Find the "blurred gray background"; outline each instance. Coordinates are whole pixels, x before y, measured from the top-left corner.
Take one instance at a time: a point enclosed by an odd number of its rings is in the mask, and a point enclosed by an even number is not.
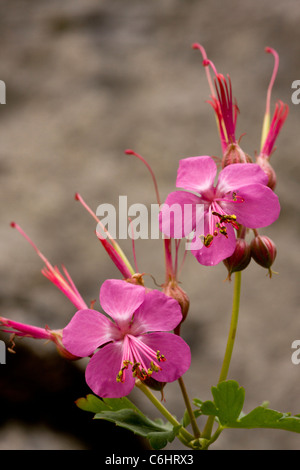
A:
[[[275,48],[280,56],[280,65],[272,96],[272,112],[277,99],[290,103],[290,114],[279,138],[272,162],[278,176],[277,193],[280,198],[282,210],[279,220],[270,228],[260,231],[275,240],[279,252],[273,269],[279,273],[269,280],[264,269],[252,262],[243,277],[239,326],[229,376],[246,388],[245,413],[268,399],[272,408],[295,414],[300,412],[300,367],[291,363],[292,341],[300,339],[299,282],[299,142],[300,106],[291,104],[292,82],[300,78],[300,6],[297,0],[240,1],[236,0],[95,1],[64,0],[2,0],[0,7],[0,77],[7,85],[7,103],[0,108],[0,162],[1,206],[0,242],[1,251],[0,315],[16,320],[56,329],[65,326],[75,312],[73,306],[40,272],[42,263],[30,246],[9,224],[12,220],[20,224],[53,264],[66,266],[87,303],[98,298],[99,288],[105,279],[120,276],[94,235],[95,223],[73,196],[78,191],[95,211],[100,203],[118,204],[119,195],[128,195],[128,205],[138,202],[148,205],[156,202],[151,177],[141,162],[123,152],[131,147],[147,159],[156,174],[162,200],[174,189],[178,163],[181,158],[198,155],[220,155],[221,151],[212,108],[206,103],[209,93],[200,53],[191,49],[192,42],[200,42],[221,73],[229,73],[240,110],[236,135],[246,134],[242,140],[242,148],[253,156],[259,149],[267,88],[273,68],[273,58],[264,52],[265,45]],[[86,392],[83,375],[85,362],[71,364],[59,358],[53,345],[29,340],[17,341],[15,354],[0,369],[0,393],[3,410],[0,431],[0,449],[75,449],[90,448],[116,435],[120,452],[128,436],[111,426],[109,435],[103,425],[83,415],[72,402]],[[181,332],[193,351],[193,362],[185,378],[191,397],[211,399],[210,387],[217,382],[226,343],[231,311],[232,283],[224,282],[227,273],[222,263],[213,269],[200,266],[192,256],[188,256],[180,279],[191,300],[190,312]],[[300,449],[300,436],[282,431],[262,430],[228,431],[215,444],[214,449]],[[164,281],[162,261],[163,247],[161,240],[137,240],[136,247],[139,271],[153,274],[158,284]],[[184,408],[178,385],[174,383],[166,388],[166,406],[180,418]],[[131,398],[153,418],[157,413],[136,391]],[[122,246],[132,261],[131,240],[123,240]],[[181,449],[180,443],[174,442],[168,448]],[[149,287],[155,287],[148,275],[146,282]],[[85,429],[85,440],[79,429]]]

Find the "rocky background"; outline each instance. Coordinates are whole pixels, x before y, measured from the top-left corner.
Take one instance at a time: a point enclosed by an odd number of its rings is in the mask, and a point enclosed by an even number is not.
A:
[[[220,72],[230,74],[240,110],[237,135],[245,134],[241,145],[252,157],[259,148],[267,88],[273,67],[273,57],[264,53],[265,45],[275,48],[280,56],[280,66],[272,96],[272,111],[277,98],[290,104],[290,115],[277,143],[277,150],[272,159],[278,178],[277,192],[283,208],[279,220],[263,232],[275,241],[279,252],[273,269],[279,273],[268,279],[265,270],[252,262],[243,275],[240,321],[229,377],[238,381],[246,390],[245,412],[269,399],[271,408],[295,414],[300,412],[300,367],[291,362],[291,342],[300,338],[299,283],[299,138],[300,106],[291,104],[292,82],[300,77],[300,9],[298,0],[240,1],[236,0],[94,1],[64,0],[2,0],[0,7],[0,77],[7,85],[7,103],[0,108],[0,174],[1,208],[0,241],[0,315],[39,326],[49,325],[52,329],[64,327],[74,313],[73,305],[41,275],[42,262],[23,238],[8,226],[12,220],[20,224],[54,265],[65,264],[86,302],[97,299],[101,282],[119,275],[94,235],[95,223],[73,196],[78,191],[95,211],[100,203],[118,204],[119,195],[128,195],[128,205],[138,202],[148,205],[156,202],[151,177],[141,162],[123,153],[126,148],[132,148],[148,160],[156,174],[162,199],[173,189],[179,160],[185,157],[199,155],[220,155],[220,145],[212,110],[206,102],[209,93],[200,53],[191,49],[192,42],[201,42]],[[114,449],[123,452],[133,443],[132,436],[108,423],[94,421],[74,405],[75,399],[89,392],[84,380],[84,362],[70,363],[60,358],[52,346],[28,339],[17,342],[14,355],[10,353],[0,372],[0,449]],[[184,379],[192,397],[211,399],[210,387],[217,382],[226,343],[231,311],[232,283],[224,281],[228,273],[222,263],[213,269],[200,266],[192,256],[188,256],[181,278],[182,286],[190,296],[191,306],[188,319],[183,327],[183,336],[192,348],[193,364]],[[214,445],[214,449],[300,449],[300,436],[282,431],[255,430],[235,431],[225,431]],[[160,240],[137,240],[136,248],[139,271],[153,274],[158,283],[163,282],[162,245]],[[166,388],[166,405],[180,418],[184,408],[178,385],[174,383]],[[134,391],[131,398],[153,418],[157,413]],[[124,240],[122,246],[132,261],[131,240]],[[173,442],[168,448],[180,449],[180,443]],[[149,275],[146,284],[155,287]],[[136,449],[145,444],[136,439]],[[8,335],[1,336],[9,346]]]

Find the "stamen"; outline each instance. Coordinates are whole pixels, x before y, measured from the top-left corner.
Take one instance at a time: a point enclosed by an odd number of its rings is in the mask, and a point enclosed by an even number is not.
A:
[[[225,213],[221,214],[215,211],[213,211],[212,214],[216,216],[220,219],[220,224],[226,223],[230,223],[234,228],[238,230],[239,227],[237,223],[236,222],[236,215],[234,214],[230,215],[226,214]],[[226,234],[227,236],[227,233]]]
[[[205,247],[207,247],[211,246],[211,245],[213,241],[213,235],[209,234],[205,236],[201,236],[200,238],[202,238],[202,241]]]
[[[227,199],[223,197],[219,198],[215,198],[215,201],[221,201],[233,203],[233,202],[238,203],[243,203],[244,201],[244,199],[235,192],[232,192],[232,199]]]
[[[140,380],[144,380],[154,372],[158,372],[162,369],[157,362],[163,362],[167,359],[159,351],[155,351],[134,336],[127,334],[124,339],[122,362],[121,368],[117,375],[116,380],[119,382],[124,382],[125,378],[125,372],[130,364],[132,367],[132,372],[133,376],[139,378]],[[150,367],[146,366],[145,359],[150,359]]]
[[[158,350],[156,355],[159,362],[165,362],[166,360],[164,355],[160,354],[160,351]]]
[[[132,362],[127,360],[124,360],[123,363],[123,365],[121,369],[118,373],[116,379],[117,382],[122,382],[122,384],[125,380],[125,370],[127,370],[130,363],[131,366],[132,364]]]

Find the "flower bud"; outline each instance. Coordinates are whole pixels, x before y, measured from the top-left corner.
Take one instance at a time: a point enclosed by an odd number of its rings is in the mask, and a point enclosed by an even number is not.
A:
[[[268,181],[267,186],[274,190],[277,180],[276,174],[273,168],[270,164],[269,159],[263,156],[259,156],[256,158],[256,162],[262,169],[268,177]]]
[[[189,303],[190,305],[189,299],[185,291],[180,287],[176,281],[171,280],[163,290],[163,291],[166,295],[175,299],[179,304],[180,305],[183,317],[183,318],[182,322],[186,317],[188,313],[189,307]]]
[[[272,272],[271,267],[276,257],[277,252],[276,247],[273,241],[269,237],[265,236],[261,236],[257,235],[251,242],[251,255],[254,260],[261,266],[269,270],[269,276],[272,277]]]
[[[238,163],[253,163],[251,157],[242,150],[238,143],[230,143],[227,148],[223,156],[222,161],[222,168],[223,168],[231,164]]]
[[[164,392],[163,390],[165,386],[168,383],[164,382],[160,382],[156,380],[149,376],[147,376],[143,381],[143,383],[149,387],[149,388],[154,390],[156,391],[160,391],[161,393],[161,399],[163,402],[164,398]]]
[[[231,274],[235,272],[244,270],[249,264],[251,260],[251,250],[250,246],[245,239],[238,238],[236,241],[236,245],[234,253],[229,257],[222,261],[226,267],[228,271],[228,280],[231,280]]]
[[[188,313],[190,302],[188,296],[184,290],[179,286],[176,280],[170,280],[168,284],[164,287],[163,291],[166,295],[175,299],[179,304],[181,308],[182,314],[183,317],[181,322],[174,331],[175,331],[176,334],[179,334],[180,328],[181,323],[184,321]]]

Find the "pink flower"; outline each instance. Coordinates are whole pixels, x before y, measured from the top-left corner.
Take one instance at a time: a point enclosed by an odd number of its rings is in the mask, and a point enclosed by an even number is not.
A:
[[[213,186],[217,171],[217,166],[210,156],[201,156],[182,159],[180,163],[175,186],[186,191],[176,191],[169,194],[160,212],[160,229],[166,235],[172,238],[182,238],[190,235],[190,227],[194,231],[193,246],[191,251],[201,265],[215,265],[232,255],[236,246],[235,230],[240,224],[248,228],[258,228],[270,225],[278,218],[280,210],[278,198],[267,185],[268,177],[258,165],[238,163],[226,166],[219,174],[217,185]],[[170,208],[175,205],[181,208],[180,217],[169,218]],[[199,206],[203,208],[202,218],[197,217],[197,210]]]
[[[76,356],[85,357],[92,356],[86,370],[86,382],[97,396],[115,398],[128,395],[134,386],[136,378],[143,380],[149,376],[160,382],[171,382],[177,379],[186,372],[190,365],[191,358],[189,346],[178,336],[169,332],[177,326],[182,318],[181,310],[177,301],[156,290],[148,292],[141,286],[137,286],[121,280],[106,280],[103,284],[100,291],[100,304],[109,317],[97,311],[88,309],[78,311],[63,331],[63,343],[66,349]]]

